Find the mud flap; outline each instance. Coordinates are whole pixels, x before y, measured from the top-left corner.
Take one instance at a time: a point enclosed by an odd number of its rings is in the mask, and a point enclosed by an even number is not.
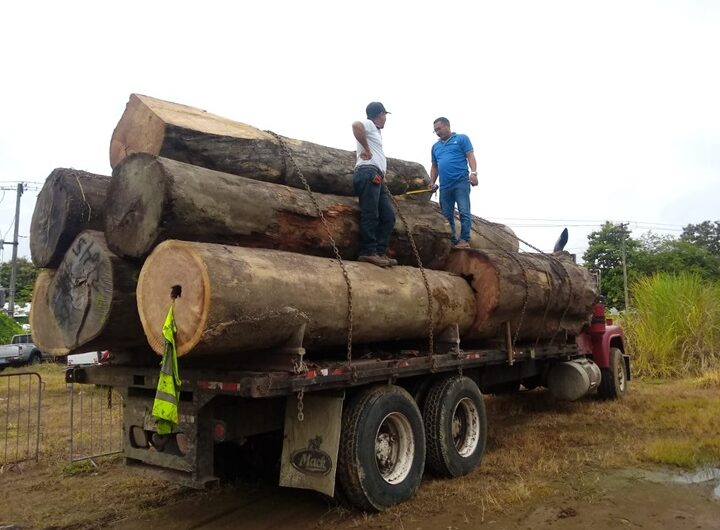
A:
[[[282,486],[314,490],[333,497],[338,455],[344,394],[306,394],[303,398],[303,421],[298,420],[297,395],[288,396],[286,409],[283,446],[279,484]]]

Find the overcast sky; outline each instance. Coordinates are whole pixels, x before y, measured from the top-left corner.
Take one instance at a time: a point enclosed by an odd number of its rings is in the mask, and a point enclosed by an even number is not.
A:
[[[0,44],[3,74],[0,83],[0,188],[14,190],[18,180],[41,184],[55,167],[69,167],[109,175],[109,141],[130,94],[134,92],[193,106],[290,137],[346,149],[355,149],[350,123],[363,117],[367,102],[381,100],[391,112],[383,134],[387,156],[422,162],[429,170],[434,118],[448,116],[454,131],[468,134],[474,144],[481,184],[471,194],[473,214],[510,225],[521,238],[548,252],[564,225],[570,228],[569,250],[581,255],[587,245],[587,234],[606,220],[630,223],[636,237],[651,227],[657,233],[679,235],[681,226],[720,218],[720,1],[461,1],[427,4],[416,0],[215,2],[157,1],[100,2],[11,0],[0,5]],[[30,256],[27,240],[36,191],[28,190],[21,203],[20,255]],[[0,192],[0,236],[11,241],[15,191]],[[10,260],[11,247],[6,245],[2,259]]]

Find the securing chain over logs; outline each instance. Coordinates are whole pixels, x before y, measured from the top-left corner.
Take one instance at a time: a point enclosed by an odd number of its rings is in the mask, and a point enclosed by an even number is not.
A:
[[[289,160],[307,192],[309,197],[315,208],[317,214],[325,230],[333,250],[335,257],[341,268],[347,286],[348,296],[348,303],[347,320],[348,326],[347,349],[347,361],[349,366],[352,359],[353,310],[353,295],[351,281],[348,273],[328,224],[319,205],[316,200],[312,191],[303,173],[297,164],[282,137],[273,131],[266,131],[276,138],[285,157],[282,162]],[[299,393],[299,407],[302,402],[302,398]]]
[[[428,331],[429,349],[430,356],[434,355],[434,308],[432,294],[424,267],[415,242],[411,232],[410,226],[403,213],[396,198],[390,192],[384,181],[383,182],[385,191],[391,199],[394,205],[395,209],[405,228],[405,232],[411,246],[427,292],[428,308],[427,316],[429,332]]]
[[[473,227],[472,230],[516,262],[520,267],[523,272],[525,287],[525,295],[518,325],[512,342],[513,348],[518,336],[524,317],[529,297],[529,287],[527,275],[527,271],[519,259],[512,253],[502,247],[497,243]],[[559,319],[557,328],[550,341],[551,345],[555,337],[562,327],[562,323],[572,302],[573,292],[572,278],[564,263],[559,259],[551,254],[546,253],[515,235],[513,235],[514,239],[525,245],[558,264],[562,267],[569,285],[569,291],[568,300],[560,319]],[[480,222],[493,229],[499,232],[499,229],[492,223],[483,218],[479,218]],[[550,301],[549,300],[545,310],[543,321],[545,321]],[[505,234],[499,234],[502,239],[509,239]],[[538,344],[539,336],[536,340],[536,345]]]
[[[298,392],[297,397],[297,409],[298,411],[297,416],[298,422],[303,422],[304,420],[304,411],[303,413],[304,405],[303,401],[304,395],[304,390],[302,389]]]

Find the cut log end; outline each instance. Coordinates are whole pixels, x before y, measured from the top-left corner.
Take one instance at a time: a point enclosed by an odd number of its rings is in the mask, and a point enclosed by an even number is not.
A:
[[[67,223],[70,216],[68,210],[70,203],[64,188],[55,188],[49,178],[38,196],[31,223],[30,251],[33,262],[37,267],[42,267],[59,262],[62,258],[62,253],[65,249],[59,242],[67,230]],[[47,188],[47,193],[52,193],[52,198],[45,200],[44,196]]]
[[[39,349],[45,353],[53,355],[66,355],[71,351],[63,345],[62,335],[48,304],[48,289],[55,275],[54,271],[44,270],[39,273],[36,279],[34,286],[29,321],[32,331],[34,343]]]
[[[108,250],[102,232],[86,231],[79,235],[73,243],[60,265],[48,291],[48,302],[62,335],[64,345],[71,350],[97,337],[105,327],[110,315],[114,284],[111,260],[111,254]]]
[[[139,277],[137,291],[137,298],[140,317],[150,347],[157,353],[163,352],[164,340],[162,330],[164,322],[157,318],[158,315],[165,315],[173,302],[177,334],[176,338],[177,354],[181,356],[187,353],[199,342],[207,321],[210,296],[210,283],[207,269],[202,259],[196,254],[191,246],[181,241],[172,240],[161,243],[147,259]],[[180,295],[173,299],[172,295]]]
[[[136,258],[148,254],[159,236],[162,224],[161,219],[165,197],[164,182],[164,168],[153,155],[138,153],[126,159],[115,171],[111,184],[109,195],[113,199],[107,203],[105,228],[109,248],[118,255]]]
[[[125,158],[133,153],[140,152],[159,154],[164,136],[165,124],[137,95],[131,94],[124,113],[113,133],[110,148],[110,164],[113,169]],[[137,127],[137,124],[143,124],[143,127]]]

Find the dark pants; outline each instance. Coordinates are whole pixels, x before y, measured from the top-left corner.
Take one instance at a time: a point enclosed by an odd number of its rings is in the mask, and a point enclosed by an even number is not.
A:
[[[374,183],[373,178],[379,173],[376,168],[369,166],[360,166],[355,169],[353,177],[353,188],[359,199],[360,219],[360,235],[361,243],[360,256],[385,255],[389,239],[395,224],[395,214],[388,195],[382,182],[378,184]]]

